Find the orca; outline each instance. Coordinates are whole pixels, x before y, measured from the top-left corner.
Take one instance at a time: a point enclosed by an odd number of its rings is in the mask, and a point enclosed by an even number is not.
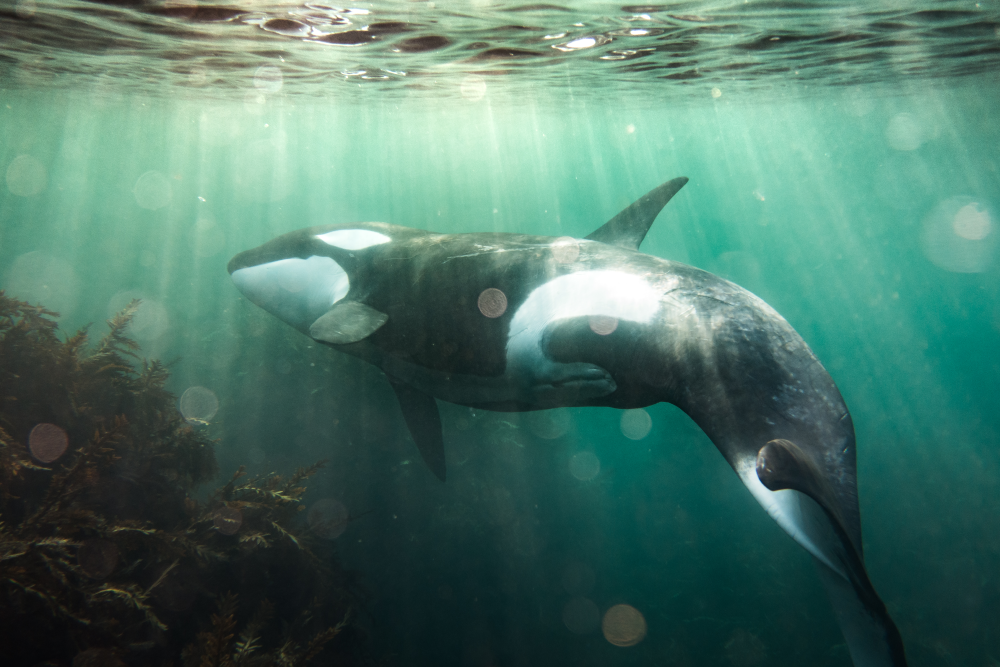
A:
[[[584,239],[501,233],[440,234],[379,222],[315,226],[288,233],[235,256],[227,266],[233,282],[246,298],[311,338],[381,368],[395,391],[404,419],[428,467],[443,481],[447,475],[438,400],[495,411],[528,411],[567,406],[603,406],[629,410],[667,401],[682,409],[703,429],[755,498],[776,522],[814,557],[856,667],[903,667],[906,663],[902,639],[864,568],[856,474],[856,441],[851,416],[833,380],[798,333],[769,305],[743,288],[698,268],[640,253],[638,249],[658,213],[689,179],[680,177],[654,188]]]

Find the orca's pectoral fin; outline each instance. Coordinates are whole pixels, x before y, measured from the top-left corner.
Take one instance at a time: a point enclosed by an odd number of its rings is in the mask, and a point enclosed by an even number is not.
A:
[[[433,473],[444,483],[446,476],[446,466],[440,415],[434,398],[417,390],[406,384],[390,378],[390,382],[396,394],[404,419],[424,461]]]
[[[637,250],[652,224],[662,209],[669,201],[689,180],[685,177],[679,177],[665,183],[652,190],[623,210],[602,226],[586,237],[588,239],[633,250]]]
[[[348,344],[357,342],[369,336],[386,323],[388,319],[387,315],[364,304],[356,301],[341,301],[313,322],[309,330],[309,335],[315,340],[338,345]]]
[[[794,490],[807,496],[822,510],[829,522],[833,539],[840,544],[828,554],[837,568],[816,558],[817,566],[848,645],[854,664],[860,667],[906,667],[904,648],[900,634],[868,577],[861,554],[850,539],[833,490],[810,456],[790,440],[777,439],[769,442],[759,450],[756,462],[757,477],[764,486],[772,491]]]

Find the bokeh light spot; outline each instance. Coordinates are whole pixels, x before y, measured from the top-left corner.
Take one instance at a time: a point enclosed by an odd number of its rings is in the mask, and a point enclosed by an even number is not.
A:
[[[487,84],[484,78],[479,75],[468,75],[462,81],[460,90],[463,97],[470,101],[479,101],[485,96],[487,89]]]
[[[141,303],[134,314],[127,330],[129,336],[141,342],[150,343],[161,337],[169,328],[169,315],[165,307],[157,301],[147,298],[140,290],[126,290],[116,294],[109,300],[106,311],[109,319],[120,312],[134,299],[140,299]]]
[[[214,513],[213,518],[213,522],[216,529],[221,533],[225,535],[233,535],[238,532],[242,524],[243,518],[242,511],[235,507],[223,506]]]
[[[213,418],[219,409],[219,402],[213,391],[201,386],[191,386],[183,393],[179,401],[179,408],[184,418],[190,421],[207,422]]]
[[[640,440],[646,437],[650,432],[652,425],[652,419],[646,410],[642,409],[625,410],[621,415],[620,428],[624,436],[632,440]]]
[[[569,470],[571,475],[575,478],[581,481],[589,481],[596,477],[600,471],[600,462],[597,456],[591,452],[579,452],[571,457],[569,463]]]
[[[925,134],[923,126],[913,114],[907,113],[898,113],[890,120],[886,128],[885,133],[888,143],[893,149],[901,151],[912,151],[920,147],[925,142]]]
[[[81,568],[87,576],[93,579],[103,579],[111,575],[117,566],[119,555],[117,544],[108,540],[95,538],[86,540],[80,544],[77,554],[77,561]]]
[[[975,241],[983,240],[990,234],[992,226],[988,211],[976,202],[961,207],[954,217],[952,223],[955,233],[962,238]]]
[[[958,196],[941,202],[924,218],[921,235],[921,243],[926,257],[937,266],[948,271],[962,273],[977,273],[985,271],[992,265],[997,243],[997,235],[994,229],[994,215],[986,205],[970,197]]]
[[[554,240],[551,245],[551,250],[555,261],[561,264],[569,264],[575,262],[578,258],[580,253],[579,242],[572,237],[564,236]]]
[[[571,632],[581,635],[593,632],[598,626],[600,622],[600,614],[597,605],[592,601],[583,597],[572,598],[564,607],[562,617],[565,625]]]
[[[628,604],[619,604],[612,607],[605,612],[602,623],[602,630],[606,640],[617,646],[625,647],[634,646],[643,640],[647,632],[647,624],[641,612]]]
[[[203,216],[198,219],[194,227],[193,233],[189,239],[194,252],[198,257],[205,258],[214,256],[222,250],[225,244],[225,234],[210,216]]]
[[[331,498],[327,498],[318,501],[311,506],[307,514],[307,521],[311,529],[321,538],[332,540],[338,538],[346,529],[349,519],[348,509],[338,500]]]
[[[34,458],[40,462],[48,464],[58,460],[66,451],[68,447],[68,436],[62,428],[54,424],[48,423],[41,423],[34,426],[28,435],[29,450]]]
[[[262,66],[257,68],[254,78],[254,86],[259,90],[266,93],[276,93],[280,91],[283,85],[283,75],[279,68],[272,66]]]
[[[617,329],[618,323],[618,319],[612,316],[600,315],[593,315],[589,317],[589,326],[594,333],[604,336],[609,335]]]
[[[477,303],[478,307],[482,314],[489,318],[498,318],[506,312],[507,308],[507,300],[506,296],[501,290],[494,288],[488,288],[479,295]]]
[[[144,173],[137,180],[133,189],[135,200],[140,207],[150,210],[157,210],[168,205],[172,198],[172,187],[167,177],[161,172],[153,170]]]
[[[538,437],[549,440],[559,438],[568,431],[571,423],[569,412],[561,408],[549,410],[535,411],[530,413],[525,417],[532,432]]]
[[[24,197],[36,195],[43,191],[47,184],[47,174],[45,166],[35,157],[28,155],[20,155],[11,162],[6,171],[6,181],[8,189],[14,195]]]

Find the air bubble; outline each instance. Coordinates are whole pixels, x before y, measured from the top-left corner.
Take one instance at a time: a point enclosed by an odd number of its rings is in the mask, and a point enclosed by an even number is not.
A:
[[[597,456],[591,452],[579,452],[571,457],[569,463],[569,470],[571,475],[575,478],[581,481],[589,481],[596,477],[600,471],[600,462]]]
[[[589,326],[594,333],[604,336],[609,335],[615,331],[618,325],[618,319],[612,316],[598,315],[593,315],[589,317]]]
[[[652,421],[650,415],[643,409],[625,410],[621,416],[620,425],[620,429],[624,436],[632,440],[640,440],[646,437],[650,432],[652,425]]]
[[[183,393],[179,401],[179,410],[186,420],[197,423],[207,424],[217,413],[219,406],[218,400],[213,391],[201,386],[191,386]]]
[[[16,196],[27,197],[36,195],[42,192],[47,184],[47,174],[45,166],[35,157],[28,155],[20,155],[11,162],[6,171],[6,182],[9,191]]]
[[[33,427],[29,434],[28,447],[33,457],[40,462],[47,464],[58,460],[66,451],[68,447],[68,436],[62,428],[54,424],[48,423],[40,423]]]
[[[562,617],[565,625],[572,632],[580,635],[587,634],[594,631],[600,623],[600,614],[597,605],[587,598],[579,597],[570,600],[564,607]]]
[[[602,623],[602,630],[606,640],[617,646],[626,647],[634,646],[643,640],[647,632],[647,625],[643,615],[635,608],[626,604],[617,604],[606,611]]]
[[[135,200],[140,207],[150,210],[157,210],[168,205],[172,198],[172,187],[166,176],[158,171],[152,170],[144,173],[137,180],[133,189]]]
[[[482,314],[489,318],[498,318],[506,312],[507,308],[507,300],[506,296],[501,290],[494,288],[488,288],[479,295],[477,303]]]
[[[238,508],[226,506],[223,506],[214,513],[213,518],[213,522],[216,529],[221,533],[225,535],[233,535],[237,533],[242,525],[243,517],[242,513]]]
[[[310,527],[319,537],[331,540],[338,538],[346,529],[349,519],[348,510],[339,500],[328,498],[315,502],[307,513],[307,520]]]

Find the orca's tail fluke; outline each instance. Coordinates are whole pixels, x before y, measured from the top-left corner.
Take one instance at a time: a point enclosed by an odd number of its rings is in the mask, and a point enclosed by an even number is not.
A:
[[[884,604],[875,593],[863,569],[864,581],[862,586],[867,585],[867,591],[858,588],[859,582],[849,581],[817,560],[817,569],[826,589],[855,667],[906,667],[907,663],[900,633],[888,613]]]
[[[689,351],[698,361],[688,363],[689,375],[678,382],[671,399],[700,425],[763,508],[797,542],[815,558],[856,667],[906,667],[906,660],[899,632],[870,581],[864,565],[856,467],[856,439],[851,416],[835,383],[802,339],[787,322],[763,301],[737,286],[721,281],[702,287],[692,300],[702,334]]]

